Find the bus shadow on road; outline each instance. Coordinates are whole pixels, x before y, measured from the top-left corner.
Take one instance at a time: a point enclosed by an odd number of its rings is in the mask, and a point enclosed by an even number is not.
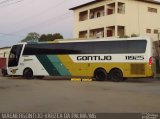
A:
[[[48,76],[46,77],[42,78],[44,79],[38,79],[36,80],[41,80],[54,81],[60,81],[71,80],[71,78],[69,77],[55,76]]]
[[[36,78],[30,79],[26,79],[20,76],[19,77],[15,76],[17,77],[11,76],[6,76],[8,77],[3,77],[4,79],[17,80],[32,80],[30,81],[35,80],[50,81],[72,81],[71,79],[73,78],[69,77],[67,77],[55,76],[57,77],[53,76],[49,77],[47,76],[43,78]],[[152,82],[156,83],[154,82],[158,83],[160,82],[160,78],[129,78],[125,81],[120,82],[112,82],[114,83],[154,83]],[[89,82],[99,82],[104,83],[111,82],[113,81],[108,80],[104,81],[97,81],[94,79],[91,81]],[[79,82],[86,82],[81,80],[80,80]],[[78,78],[82,79],[81,78],[83,77],[79,78],[81,77],[75,77]]]
[[[152,78],[130,78],[126,81],[124,82],[129,83],[147,83],[160,82],[160,79]]]

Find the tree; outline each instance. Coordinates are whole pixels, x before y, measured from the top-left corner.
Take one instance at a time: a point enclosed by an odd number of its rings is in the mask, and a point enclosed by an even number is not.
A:
[[[22,42],[35,41],[39,41],[37,40],[41,37],[40,36],[39,34],[35,32],[31,32],[30,34],[29,32],[27,36],[25,36],[27,37],[20,41]]]
[[[139,35],[135,34],[131,34],[131,37],[139,37]]]
[[[47,34],[48,41],[52,41],[53,39],[53,35],[51,34]]]
[[[48,40],[46,35],[44,34],[42,34],[39,39],[39,41],[44,42],[42,41],[47,41]]]
[[[49,34],[45,35],[47,34],[42,34],[39,39],[40,42],[51,41],[53,41],[57,39],[63,39],[63,37],[60,33],[56,33],[54,34]]]
[[[123,35],[119,36],[119,38],[129,38],[129,36],[127,35]]]
[[[54,35],[53,33],[53,37],[54,41],[56,39],[63,39],[63,36],[59,33],[55,33]]]

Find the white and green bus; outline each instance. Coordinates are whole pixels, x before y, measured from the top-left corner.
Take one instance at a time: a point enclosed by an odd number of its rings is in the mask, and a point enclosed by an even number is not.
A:
[[[84,77],[93,77],[99,81],[103,81],[107,79],[111,79],[113,81],[122,81],[127,78],[146,77],[153,77],[153,68],[152,51],[153,45],[152,47],[152,42],[149,38],[145,37],[135,37],[137,38],[107,39],[83,40],[61,40],[57,42],[47,43],[25,43],[14,45],[11,49],[9,58],[8,63],[8,74],[15,76],[23,76],[26,78],[40,77],[47,76],[68,76],[73,77],[77,76]]]

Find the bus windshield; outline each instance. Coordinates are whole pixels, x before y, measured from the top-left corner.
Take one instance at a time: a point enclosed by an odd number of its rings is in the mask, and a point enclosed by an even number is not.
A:
[[[17,45],[13,46],[10,52],[8,63],[8,67],[13,67],[18,66],[19,61],[21,52],[23,45]]]

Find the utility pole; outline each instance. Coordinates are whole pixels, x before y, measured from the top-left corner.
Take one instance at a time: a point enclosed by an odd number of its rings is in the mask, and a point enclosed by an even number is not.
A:
[[[156,63],[158,62],[158,64],[157,63],[155,67],[156,68],[155,73],[157,75],[159,73],[158,70],[160,70],[160,28],[158,28],[158,47],[156,49],[157,50],[157,55],[158,55],[157,59],[154,59],[159,61],[156,61]],[[157,66],[158,65],[158,66]],[[159,76],[158,77],[159,77]]]
[[[160,27],[158,30],[158,36],[159,48],[160,46]]]
[[[160,50],[159,49],[160,49],[160,28],[158,28],[158,56],[160,56],[160,52],[159,52]],[[159,57],[160,58],[160,57]]]
[[[160,70],[160,28],[157,28],[158,32],[157,34],[157,38],[158,38],[156,42],[155,40],[154,47],[154,59],[155,63],[154,68],[154,77],[155,79],[159,77],[159,71],[157,70]]]

